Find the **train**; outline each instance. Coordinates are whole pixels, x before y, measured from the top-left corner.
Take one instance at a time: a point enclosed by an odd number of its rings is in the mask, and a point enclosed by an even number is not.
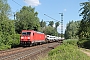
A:
[[[32,46],[33,45],[45,43],[54,42],[58,42],[62,43],[63,41],[64,40],[60,38],[62,37],[50,36],[52,35],[47,35],[44,33],[39,32],[32,30],[22,30],[20,37],[20,45],[27,45]]]

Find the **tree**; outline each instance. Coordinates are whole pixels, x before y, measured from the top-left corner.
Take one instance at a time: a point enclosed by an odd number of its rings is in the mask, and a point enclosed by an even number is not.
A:
[[[83,2],[85,3],[81,3],[82,8],[79,10],[81,11],[80,16],[82,16],[83,17],[80,23],[80,24],[77,34],[79,38],[78,45],[81,47],[90,48],[90,2]]]
[[[6,16],[8,16],[9,15],[11,10],[10,11],[10,6],[8,5],[7,0],[0,0],[0,12],[1,16],[2,14]]]
[[[68,23],[66,27],[65,34],[65,38],[68,39],[75,39],[79,37],[76,35],[76,34],[78,30],[78,27],[80,23],[80,21],[76,21],[74,22],[72,21]]]
[[[50,21],[48,25],[49,26],[53,27],[54,23],[53,21]]]
[[[55,28],[57,31],[57,28],[60,24],[61,23],[57,22],[55,24]]]
[[[4,32],[7,30],[3,29],[7,27],[5,26],[9,26],[7,24],[7,20],[9,20],[8,15],[9,13],[10,15],[10,7],[7,2],[7,0],[0,0],[0,31]],[[4,30],[5,31],[3,31],[3,30]]]
[[[50,35],[57,36],[58,32],[55,30],[56,29],[50,26],[47,26],[44,30],[44,32],[46,35]]]
[[[33,29],[34,30],[38,30],[40,26],[39,22],[39,18],[37,17],[38,13],[36,11],[35,13],[35,8],[30,7],[32,6],[26,7],[28,6],[23,6],[21,10],[19,11],[21,12],[16,12],[16,20],[15,24],[16,28],[15,28],[17,33],[18,33],[22,32],[20,31],[24,29],[26,30],[30,30]]]
[[[90,27],[90,2],[86,2],[79,4],[83,7],[79,10],[83,12],[79,13],[81,14],[79,15],[83,17],[81,22],[80,25],[78,32],[79,33],[77,33],[80,39],[83,37],[84,38],[88,38],[90,35],[90,29],[89,31]]]
[[[41,28],[42,27],[46,27],[46,22],[42,20],[40,23]]]
[[[44,20],[43,22],[43,18],[41,22],[40,21],[40,26],[39,31],[42,32],[43,32],[46,26],[46,22]]]
[[[7,0],[0,0],[0,41],[1,45],[7,45],[11,46],[9,43],[10,40],[14,40],[13,39],[12,37],[9,36],[15,34],[15,32],[14,21],[13,20],[11,21],[8,16],[9,16],[11,10],[9,4],[8,6]],[[10,39],[8,38],[10,37]]]

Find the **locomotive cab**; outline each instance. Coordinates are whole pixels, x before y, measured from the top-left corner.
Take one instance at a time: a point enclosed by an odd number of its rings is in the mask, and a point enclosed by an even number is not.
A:
[[[30,44],[31,42],[31,32],[29,31],[22,31],[20,38],[20,44]]]

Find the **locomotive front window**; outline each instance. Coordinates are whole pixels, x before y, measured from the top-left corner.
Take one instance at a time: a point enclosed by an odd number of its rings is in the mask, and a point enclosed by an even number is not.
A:
[[[30,35],[31,33],[32,32],[27,32],[27,35]]]
[[[22,35],[26,35],[26,32],[22,32]]]
[[[22,35],[30,35],[32,33],[30,32],[22,32]]]

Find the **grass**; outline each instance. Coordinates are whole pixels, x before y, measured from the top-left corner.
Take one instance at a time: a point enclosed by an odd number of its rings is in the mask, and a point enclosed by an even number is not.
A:
[[[44,58],[42,59],[47,60],[90,60],[90,57],[85,54],[79,50],[77,46],[77,41],[79,40],[65,40],[63,44],[52,50],[48,53],[48,57],[46,59]]]

